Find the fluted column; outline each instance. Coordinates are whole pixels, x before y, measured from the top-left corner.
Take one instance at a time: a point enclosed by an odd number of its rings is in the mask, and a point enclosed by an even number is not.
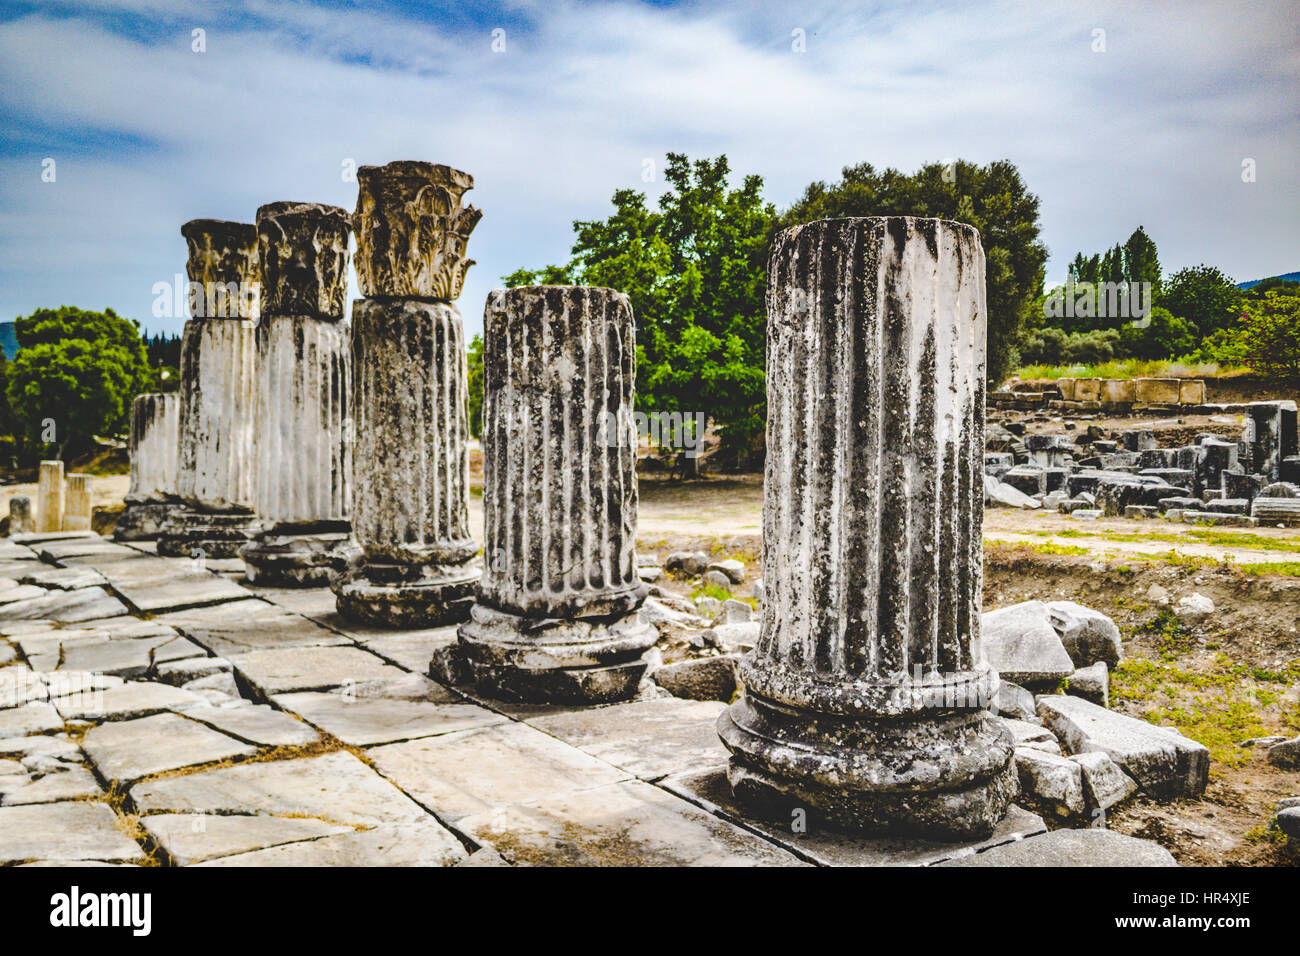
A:
[[[737,797],[788,818],[791,807],[805,807],[853,828],[911,830],[956,837],[986,833],[1002,817],[1015,791],[1010,740],[985,712],[999,682],[980,654],[982,480],[986,317],[983,251],[974,228],[940,220],[893,217],[821,221],[783,231],[774,241],[769,266],[767,368],[768,415],[764,513],[764,580],[769,582],[758,646],[741,667],[745,693],[719,720],[719,732],[731,755],[729,778]]]
[[[181,227],[189,249],[190,312],[182,337],[177,490],[185,505],[169,517],[158,539],[159,554],[232,558],[259,529],[251,509],[253,494],[253,440],[255,333],[260,291],[256,230],[252,224],[196,219]]]
[[[64,506],[64,466],[61,460],[40,461],[38,476],[36,530],[40,532],[56,532],[62,529]]]
[[[265,527],[255,541],[241,549],[250,582],[279,586],[323,585],[349,561],[348,493],[350,462],[346,447],[349,366],[346,330],[342,325],[351,216],[342,208],[312,203],[280,202],[259,207],[257,218],[262,284],[261,316],[256,332],[254,509]]]
[[[68,474],[65,480],[65,502],[63,522],[63,531],[90,531],[93,494],[93,476],[84,474]]]
[[[385,166],[358,168],[358,202],[353,221],[357,241],[356,270],[364,298],[354,302],[351,331],[353,440],[352,526],[364,558],[333,583],[340,614],[353,620],[392,627],[423,627],[460,622],[467,615],[480,569],[468,521],[468,409],[466,356],[462,320],[451,300],[458,296],[466,269],[474,263],[465,256],[468,237],[482,213],[460,203],[473,177],[448,167],[419,162],[394,162]]]
[[[130,483],[123,510],[114,528],[114,537],[119,540],[143,540],[155,538],[172,510],[177,507],[180,393],[146,393],[136,397],[132,404],[129,435]]]
[[[635,333],[631,305],[625,294],[602,288],[543,286],[492,292],[484,316],[484,549],[487,560],[477,602],[459,632],[460,648],[481,691],[535,701],[605,701],[633,696],[647,665],[642,656],[658,636],[638,612],[646,594],[635,568],[636,509],[636,431],[632,415],[635,386]]]

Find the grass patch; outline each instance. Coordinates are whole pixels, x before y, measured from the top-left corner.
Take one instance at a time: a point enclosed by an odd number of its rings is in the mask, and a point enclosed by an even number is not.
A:
[[[1093,364],[1061,365],[1047,365],[1039,364],[1022,366],[1015,375],[1020,380],[1075,378],[1127,379],[1144,377],[1193,378],[1219,375],[1221,370],[1219,365],[1212,363],[1193,363],[1175,360],[1151,360],[1125,359]]]
[[[1289,577],[1300,578],[1300,561],[1283,561],[1278,562],[1241,563],[1231,565],[1235,570],[1242,574],[1250,576],[1267,576],[1271,575]]]

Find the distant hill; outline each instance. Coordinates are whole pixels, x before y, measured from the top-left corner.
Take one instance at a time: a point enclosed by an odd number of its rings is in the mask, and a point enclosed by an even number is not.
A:
[[[0,350],[2,350],[6,358],[11,359],[14,357],[18,349],[15,332],[15,324],[12,322],[0,322]]]
[[[1267,278],[1275,278],[1290,281],[1300,281],[1300,272],[1293,272]],[[1261,282],[1266,281],[1266,279],[1259,279],[1236,284],[1236,288],[1244,290],[1251,288]]]

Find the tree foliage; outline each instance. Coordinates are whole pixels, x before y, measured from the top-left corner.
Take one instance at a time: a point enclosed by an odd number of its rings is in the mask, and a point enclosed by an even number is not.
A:
[[[1227,329],[1234,325],[1240,312],[1241,294],[1231,279],[1217,268],[1203,264],[1181,269],[1172,276],[1162,291],[1159,302],[1173,314],[1189,321],[1204,338],[1221,329]]]

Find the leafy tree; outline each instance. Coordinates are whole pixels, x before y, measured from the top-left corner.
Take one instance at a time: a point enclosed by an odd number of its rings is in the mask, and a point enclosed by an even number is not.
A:
[[[1143,328],[1128,323],[1119,330],[1119,349],[1123,357],[1152,360],[1173,358],[1186,355],[1197,348],[1199,336],[1194,325],[1182,318],[1174,315],[1166,308],[1155,306],[1151,311],[1148,324]]]
[[[665,176],[671,188],[660,197],[657,210],[648,208],[644,194],[627,188],[614,192],[612,214],[605,220],[573,223],[576,235],[569,264],[533,270],[521,269],[503,279],[510,286],[529,284],[579,284],[610,287],[629,294],[637,321],[637,408],[647,413],[702,412],[721,430],[720,458],[725,466],[752,465],[761,453],[766,399],[764,359],[766,316],[764,304],[767,250],[776,210],[761,199],[762,178],[747,175],[738,188],[728,188],[729,165],[725,156],[691,162],[684,154],[668,153]]]
[[[72,458],[91,448],[95,433],[118,431],[126,425],[133,396],[154,385],[138,323],[119,316],[110,309],[100,313],[66,306],[55,309],[41,309],[15,320],[15,332],[20,349],[7,371],[6,393],[30,453],[47,454],[52,444],[58,457]]]
[[[1240,310],[1242,296],[1230,278],[1213,266],[1203,265],[1181,269],[1172,276],[1161,291],[1158,302],[1172,313],[1191,322],[1202,336],[1209,336],[1217,330],[1229,328],[1235,324]]]
[[[1122,272],[1124,280],[1131,282],[1150,282],[1155,293],[1159,293],[1162,281],[1161,270],[1155,243],[1145,232],[1140,224],[1126,242],[1123,251],[1124,264]]]
[[[1293,386],[1300,383],[1300,296],[1286,295],[1271,289],[1261,298],[1248,298],[1243,301],[1243,312],[1237,324],[1221,340],[1226,347],[1226,354],[1239,356],[1255,371],[1268,378]]]
[[[476,334],[471,341],[467,351],[468,382],[469,425],[471,436],[480,437],[482,433],[483,393],[483,356],[484,342],[481,335]]]
[[[1010,161],[998,161],[982,166],[959,160],[956,164],[931,163],[910,175],[891,168],[881,171],[866,163],[843,168],[841,181],[831,185],[818,181],[808,186],[803,195],[780,219],[783,227],[826,218],[893,215],[946,218],[974,225],[979,231],[986,258],[986,293],[988,312],[988,380],[997,385],[1011,373],[1018,362],[1017,342],[1042,288],[1047,250],[1039,240],[1039,199],[1028,191],[1016,167]]]
[[[1084,332],[1067,332],[1060,328],[1050,326],[1028,332],[1021,347],[1023,361],[1032,364],[1070,365],[1081,364],[1091,365],[1106,362],[1116,357],[1120,333],[1113,329],[1103,329]]]

